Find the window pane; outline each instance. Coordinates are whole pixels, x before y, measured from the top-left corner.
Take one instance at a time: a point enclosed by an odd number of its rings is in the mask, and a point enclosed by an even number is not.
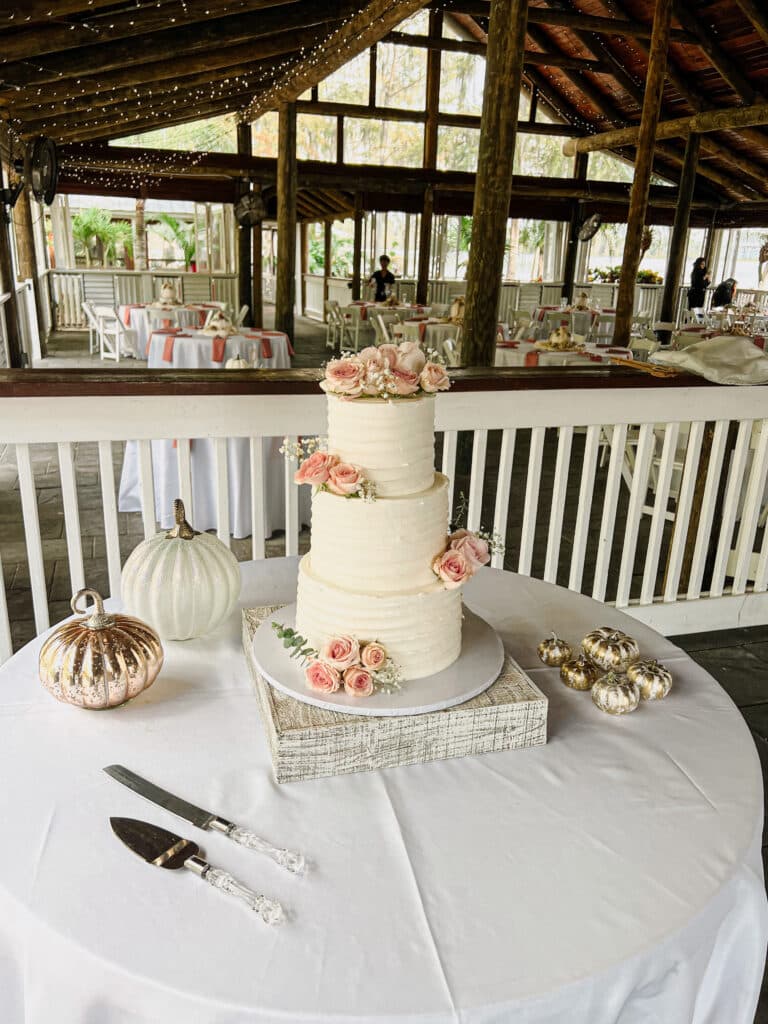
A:
[[[278,152],[278,112],[268,112],[252,124],[252,154],[259,157],[276,157]]]
[[[376,100],[377,106],[423,110],[426,102],[426,73],[427,51],[393,44],[378,44],[377,49],[377,77]]]
[[[429,15],[427,10],[422,9],[401,23],[397,26],[397,31],[410,34],[427,35],[429,28]]]
[[[223,115],[186,124],[157,129],[153,131],[112,140],[110,144],[122,146],[143,147],[189,151],[205,151],[233,153],[237,151],[236,130],[236,123],[233,115]]]
[[[335,72],[319,83],[318,96],[320,100],[339,102],[357,103],[367,105],[368,100],[370,56],[368,50],[361,53]]]
[[[574,169],[574,158],[564,156],[562,152],[563,138],[519,132],[516,137],[514,173],[542,177],[572,177]]]
[[[344,156],[347,163],[371,164],[393,166],[421,167],[423,154],[423,126],[417,123],[407,122],[382,121],[370,119],[344,118]]]
[[[297,158],[306,160],[335,161],[336,155],[336,135],[337,119],[332,116],[297,114]]]
[[[485,73],[485,60],[481,55],[449,52],[443,52],[441,59],[440,110],[449,113],[480,115],[482,111],[483,92]]]
[[[479,130],[467,128],[440,126],[438,130],[437,166],[439,170],[475,172],[477,168],[477,160],[479,141]]]
[[[587,180],[600,180],[624,182],[632,182],[634,175],[633,165],[606,152],[593,152],[589,154]]]

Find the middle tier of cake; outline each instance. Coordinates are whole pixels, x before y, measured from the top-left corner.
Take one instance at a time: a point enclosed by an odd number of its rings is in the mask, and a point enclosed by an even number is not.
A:
[[[382,594],[414,590],[435,583],[431,562],[445,549],[449,513],[448,500],[448,479],[442,474],[435,474],[433,484],[429,489],[406,497],[380,498],[372,502],[341,497],[324,491],[316,491],[313,496],[311,553],[313,573],[319,579],[348,590]]]

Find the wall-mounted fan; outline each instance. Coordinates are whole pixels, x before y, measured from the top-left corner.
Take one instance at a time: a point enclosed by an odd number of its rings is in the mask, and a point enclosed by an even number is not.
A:
[[[599,229],[602,223],[602,218],[600,214],[595,213],[584,222],[579,230],[578,237],[580,241],[585,242],[593,238]]]
[[[266,207],[260,194],[255,192],[248,192],[239,198],[234,205],[234,211],[236,219],[239,225],[251,227],[263,220],[266,216]]]
[[[29,184],[36,200],[50,205],[55,197],[58,178],[59,166],[57,148],[53,140],[45,136],[39,136],[33,143],[30,155],[29,170]]]

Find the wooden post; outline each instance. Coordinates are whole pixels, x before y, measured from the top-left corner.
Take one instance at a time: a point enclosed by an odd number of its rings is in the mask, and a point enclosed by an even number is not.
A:
[[[299,225],[300,245],[300,292],[299,313],[303,316],[306,309],[306,275],[308,272],[308,243],[307,224],[305,220]]]
[[[416,298],[416,302],[420,304],[426,304],[428,297],[430,262],[432,228],[434,201],[434,194],[432,186],[428,185],[425,190],[419,228],[419,241]]]
[[[263,260],[262,256],[263,246],[262,221],[258,221],[252,228],[252,258],[253,290],[252,317],[253,325],[257,327],[264,327],[263,304]]]
[[[573,201],[571,205],[571,215],[568,226],[565,257],[563,272],[563,284],[561,294],[568,302],[572,302],[578,249],[578,237],[581,221],[581,207],[578,201]],[[585,182],[588,166],[588,156],[584,154],[578,154],[575,162],[574,177],[578,183]]]
[[[659,118],[666,68],[673,0],[656,0],[653,28],[645,87],[645,93],[636,156],[621,274],[618,291],[614,343],[625,348],[629,344],[633,317],[636,281],[641,255],[641,241],[647,213],[650,182],[652,172],[656,133]]]
[[[145,216],[146,197],[142,193],[142,197],[136,199],[135,206],[134,237],[134,266],[136,271],[145,271],[148,269],[147,250],[147,242]],[[146,189],[141,189],[144,194]]]
[[[241,226],[235,222],[237,234],[239,278],[239,306],[248,306],[248,313],[244,322],[249,326],[253,326],[252,294],[253,284],[251,253],[251,232],[247,226]],[[250,157],[252,153],[252,133],[250,123],[242,122],[237,124],[237,150],[239,155]],[[240,196],[248,194],[250,188],[250,184],[247,178],[240,179],[238,191]]]
[[[296,161],[296,103],[286,103],[279,110],[279,124],[277,174],[277,209],[278,247],[275,294],[275,329],[287,333],[291,339],[294,334],[294,316],[295,294],[297,168]]]
[[[485,83],[473,209],[473,225],[468,267],[462,360],[467,365],[493,365],[497,317],[503,267],[506,230],[510,201],[515,148],[517,114],[520,93],[528,6],[527,0],[492,0],[488,36]]]
[[[332,228],[333,224],[332,220],[326,220],[324,226],[324,258],[323,262],[324,270],[324,288],[323,292],[324,302],[328,301],[330,296],[330,279],[332,275]]]
[[[47,355],[45,326],[42,316],[42,304],[44,300],[39,278],[34,236],[33,215],[42,216],[42,207],[35,203],[33,213],[32,196],[25,187],[19,194],[13,213],[13,218],[19,281],[32,280],[35,299],[35,312],[40,342],[41,355]]]
[[[0,213],[0,288],[9,293],[9,297],[4,305],[9,364],[11,368],[22,368],[25,364],[26,360],[23,352],[18,314],[18,304],[16,294],[16,283],[14,277],[10,233],[10,218],[9,213],[4,207]]]
[[[671,322],[675,319],[677,293],[683,270],[692,202],[696,178],[696,173],[701,141],[701,135],[691,134],[687,141],[684,162],[678,190],[678,204],[676,208],[661,305],[660,321]]]
[[[352,299],[355,301],[360,299],[361,295],[361,273],[363,217],[360,193],[355,196],[353,248],[352,289]]]

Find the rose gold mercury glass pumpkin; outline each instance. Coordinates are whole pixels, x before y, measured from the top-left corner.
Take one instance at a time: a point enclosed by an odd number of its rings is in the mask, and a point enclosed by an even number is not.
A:
[[[106,613],[99,593],[90,589],[82,589],[71,599],[72,612],[86,612],[84,617],[62,623],[43,644],[39,659],[39,675],[44,686],[58,700],[88,709],[102,709],[116,707],[137,696],[154,683],[163,663],[163,650],[158,635],[141,620],[127,615]],[[93,608],[80,607],[81,599],[93,601]]]
[[[560,668],[560,676],[565,685],[575,690],[584,691],[590,690],[598,678],[599,672],[595,665],[582,655],[574,659],[564,662]]]
[[[537,650],[538,656],[545,665],[554,666],[559,666],[570,659],[572,655],[572,648],[567,642],[557,637],[554,631],[550,638],[544,640],[538,645]]]
[[[595,636],[595,633],[602,633],[602,629],[589,634],[585,637],[582,646],[592,662],[605,671],[614,670],[620,672],[625,671],[628,666],[639,658],[639,648],[637,642],[627,634],[619,630],[612,631],[606,635]]]
[[[598,679],[592,688],[592,700],[600,710],[612,715],[622,715],[636,710],[640,701],[639,687],[625,676],[609,671]]]
[[[637,662],[627,668],[627,677],[639,687],[641,698],[647,700],[657,700],[665,698],[670,691],[672,684],[672,676],[668,669],[655,660]]]

